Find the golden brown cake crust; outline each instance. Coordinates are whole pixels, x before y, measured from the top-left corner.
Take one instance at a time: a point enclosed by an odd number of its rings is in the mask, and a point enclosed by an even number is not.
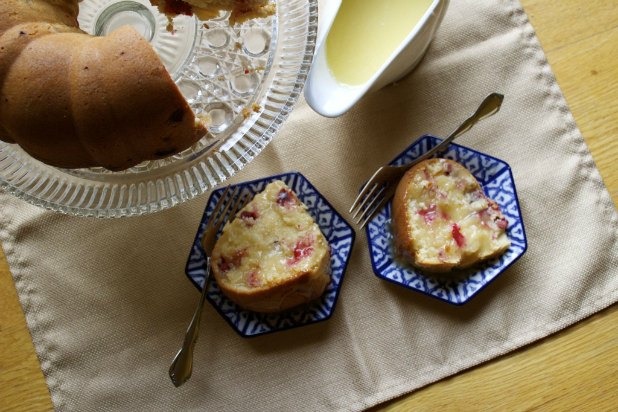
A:
[[[330,260],[328,254],[324,254],[317,265],[309,271],[293,273],[283,282],[266,286],[262,288],[246,289],[233,287],[224,282],[217,281],[223,293],[240,306],[249,310],[265,313],[276,313],[308,302],[321,296],[330,281],[329,270]],[[222,274],[218,268],[214,267],[212,269],[216,279],[222,279]]]
[[[16,25],[24,23],[37,22],[52,23],[75,27],[78,27],[77,16],[79,10],[77,0],[2,0],[0,3],[0,36],[7,30]]]

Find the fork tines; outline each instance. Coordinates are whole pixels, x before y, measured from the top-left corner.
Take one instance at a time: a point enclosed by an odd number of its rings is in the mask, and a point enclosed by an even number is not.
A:
[[[390,198],[388,185],[374,183],[370,180],[364,185],[349,211],[352,215],[352,219],[358,224],[360,228],[364,227],[376,212],[382,208]]]
[[[241,190],[242,190],[240,186],[236,186],[232,191],[229,185],[227,186],[215,206],[211,215],[210,220],[214,226],[220,226],[224,221],[232,220],[240,208],[241,210],[249,200],[249,195],[246,193],[240,196]]]
[[[246,193],[240,196],[242,189],[240,186],[236,186],[232,191],[228,185],[221,195],[212,211],[202,237],[202,245],[207,254],[210,254],[215,242],[217,232],[228,220],[232,220],[238,211],[247,204],[250,199],[250,195]]]

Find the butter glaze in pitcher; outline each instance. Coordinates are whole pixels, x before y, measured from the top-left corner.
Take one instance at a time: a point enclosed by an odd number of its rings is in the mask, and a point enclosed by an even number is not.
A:
[[[424,55],[447,9],[449,0],[327,0],[321,3],[320,24],[317,38],[316,53],[305,87],[305,97],[312,110],[326,117],[337,117],[346,112],[366,94],[381,88],[400,79],[416,67]]]

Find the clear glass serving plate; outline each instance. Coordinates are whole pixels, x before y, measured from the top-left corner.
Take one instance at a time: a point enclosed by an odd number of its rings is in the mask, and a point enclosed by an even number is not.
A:
[[[59,212],[81,216],[108,217],[136,216],[167,209],[207,192],[240,170],[260,153],[271,140],[290,112],[301,93],[313,56],[317,31],[317,0],[296,0],[276,1],[277,15],[264,19],[257,19],[229,27],[227,12],[205,23],[192,17],[177,17],[173,23],[173,31],[169,30],[167,18],[159,13],[147,0],[85,0],[80,3],[79,23],[82,29],[90,34],[103,35],[124,24],[130,24],[149,40],[196,114],[210,119],[209,133],[192,147],[176,155],[161,160],[145,162],[122,172],[111,172],[103,168],[63,169],[48,166],[32,158],[16,145],[0,142],[0,187],[12,194],[33,204]]]

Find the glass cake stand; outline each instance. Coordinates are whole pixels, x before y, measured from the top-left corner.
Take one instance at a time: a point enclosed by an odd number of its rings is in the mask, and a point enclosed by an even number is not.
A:
[[[271,18],[253,20],[230,27],[227,12],[205,22],[184,15],[174,18],[172,32],[168,28],[169,21],[147,0],[83,0],[80,4],[79,23],[83,30],[94,35],[104,35],[123,25],[131,25],[150,41],[196,115],[210,118],[208,134],[192,147],[176,155],[160,160],[145,162],[122,172],[112,172],[102,168],[62,169],[46,165],[32,158],[16,145],[0,142],[0,187],[12,194],[31,203],[51,210],[79,216],[114,217],[143,215],[172,207],[210,190],[240,170],[264,149],[289,114],[301,93],[312,60],[317,30],[317,0],[289,0],[276,2],[277,12]]]

